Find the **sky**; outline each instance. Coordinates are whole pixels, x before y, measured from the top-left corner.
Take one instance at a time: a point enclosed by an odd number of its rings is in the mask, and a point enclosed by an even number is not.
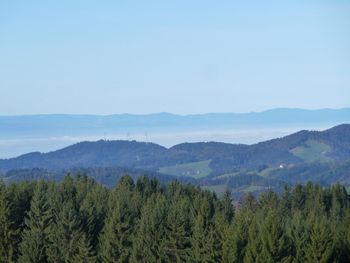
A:
[[[240,112],[259,111],[279,107],[305,108],[309,109],[350,107],[350,1],[298,1],[224,1],[220,0],[136,1],[132,0],[106,1],[72,0],[50,1],[19,1],[0,1],[0,115],[67,113],[76,114],[104,114],[127,113],[142,114],[160,112],[183,114],[214,112]]]

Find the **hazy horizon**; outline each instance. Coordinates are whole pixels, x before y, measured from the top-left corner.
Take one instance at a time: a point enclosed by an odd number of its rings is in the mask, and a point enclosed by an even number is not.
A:
[[[249,2],[181,0],[176,2],[152,1],[105,1],[101,3],[90,1],[67,1],[51,2],[39,0],[34,2],[1,1],[0,6],[0,99],[0,115],[68,113],[108,115],[121,112],[136,113],[171,112],[178,114],[213,112],[245,112],[284,107],[303,108],[341,108],[350,106],[350,48],[350,2],[344,1],[255,1]]]
[[[139,115],[137,116],[154,115],[165,114],[181,116],[207,115],[214,114],[250,114],[263,113],[276,110],[293,110],[310,111],[333,110],[343,110],[350,109],[350,104],[349,106],[334,108],[326,108],[328,107],[320,108],[308,108],[288,107],[284,107],[268,108],[256,111],[250,110],[252,111],[239,111],[223,112],[219,111],[203,112],[196,112],[178,113],[166,111],[152,112],[142,113],[138,113],[120,112],[108,114],[84,113],[62,113],[58,112],[54,113],[42,113],[20,114],[14,114],[4,115],[0,114],[0,117],[5,117],[28,116],[40,116],[59,115],[66,116],[64,115],[89,116],[102,116],[127,115]]]
[[[197,140],[210,140],[239,143],[251,143],[308,128],[314,129],[329,128],[349,118],[320,120],[324,117],[309,115],[306,122],[303,113],[289,116],[278,114],[269,117],[268,123],[252,116],[250,125],[234,125],[251,113],[262,113],[279,109],[350,109],[350,2],[342,1],[256,1],[245,2],[233,1],[212,1],[202,0],[167,2],[158,0],[146,1],[105,1],[101,3],[84,0],[51,2],[41,0],[37,1],[0,1],[0,118],[0,157],[12,156],[31,151],[48,151],[86,139],[119,138],[146,139],[168,146],[181,142]],[[65,120],[56,117],[44,123],[39,117],[35,121],[20,117],[34,115],[80,115],[99,116],[124,115],[143,115],[139,118],[121,118],[115,122],[115,118],[100,118],[91,124],[91,118],[83,120],[77,125],[78,117]],[[185,116],[220,114],[242,114],[235,119],[221,118],[219,123],[213,116],[210,123],[206,123],[206,116],[195,121]],[[168,113],[162,118],[155,118],[159,113]],[[6,117],[19,116],[14,122]],[[155,115],[149,118],[141,118],[148,115]]]

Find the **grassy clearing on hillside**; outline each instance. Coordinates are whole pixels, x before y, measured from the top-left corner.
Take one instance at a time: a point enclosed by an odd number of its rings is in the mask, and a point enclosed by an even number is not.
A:
[[[255,170],[241,169],[241,170],[234,172],[222,174],[216,177],[222,179],[222,178],[226,178],[228,179],[235,176],[240,175],[245,173],[246,174],[257,174],[261,175],[260,174],[259,172]],[[276,168],[271,168],[271,170],[272,170]],[[265,171],[266,170],[270,168],[268,168],[263,171]]]
[[[295,148],[290,151],[291,153],[307,162],[320,161],[326,161],[331,160],[325,154],[331,151],[331,147],[329,145],[313,140],[309,140],[306,142],[306,146],[299,146]]]
[[[210,167],[209,166],[211,160],[196,162],[181,164],[172,166],[162,167],[159,170],[160,173],[178,176],[187,176],[195,178],[200,178],[208,176],[211,172],[212,171]]]
[[[280,168],[271,167],[269,167],[257,173],[259,175],[263,177],[268,177],[268,176],[270,173],[271,172],[274,170],[278,169]]]

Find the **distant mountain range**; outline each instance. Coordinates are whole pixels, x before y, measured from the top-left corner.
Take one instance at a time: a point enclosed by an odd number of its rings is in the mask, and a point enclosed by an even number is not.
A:
[[[98,135],[118,133],[139,132],[185,131],[207,129],[266,127],[273,125],[278,126],[294,126],[318,124],[336,125],[342,123],[350,123],[350,108],[340,109],[322,109],[318,110],[288,109],[280,108],[282,109],[274,109],[262,112],[240,113],[214,113],[190,115],[178,115],[167,113],[161,113],[144,115],[121,114],[104,116],[94,115],[66,115],[62,114],[44,115],[0,116],[0,138],[37,137],[53,136]]]
[[[163,146],[170,147],[183,142],[217,141],[227,143],[238,143],[251,144],[287,135],[303,129],[314,130],[323,130],[344,123],[350,123],[350,108],[340,109],[307,110],[299,109],[285,109],[281,108],[262,112],[240,113],[217,113],[186,115],[178,115],[167,113],[162,113],[143,115],[122,114],[105,116],[91,115],[64,115],[60,114],[48,115],[0,116],[0,158],[12,158],[32,151],[49,152],[83,141],[114,140],[131,140],[153,142]]]

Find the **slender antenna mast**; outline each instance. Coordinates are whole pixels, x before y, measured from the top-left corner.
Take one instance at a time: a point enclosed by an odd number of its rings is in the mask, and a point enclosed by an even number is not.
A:
[[[145,142],[148,143],[149,142],[148,137],[148,132],[146,130],[145,135]]]

